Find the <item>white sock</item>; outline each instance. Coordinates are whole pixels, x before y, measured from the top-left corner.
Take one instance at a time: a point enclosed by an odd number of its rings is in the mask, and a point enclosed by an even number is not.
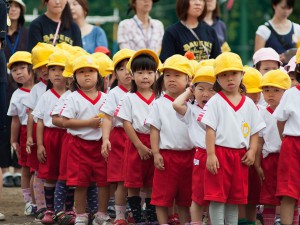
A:
[[[228,225],[234,225],[238,224],[238,205],[229,204],[225,204],[225,224]]]
[[[209,211],[211,223],[213,225],[224,225],[225,206],[225,204],[224,203],[216,202],[211,201],[209,207]],[[238,223],[234,224],[236,225]]]

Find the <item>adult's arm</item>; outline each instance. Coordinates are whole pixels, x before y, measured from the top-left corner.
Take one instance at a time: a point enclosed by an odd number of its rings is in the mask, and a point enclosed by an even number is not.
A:
[[[265,47],[266,43],[266,42],[270,36],[271,35],[271,31],[264,25],[260,25],[262,26],[259,26],[256,32],[255,39],[254,48],[254,52],[255,52],[261,48]]]
[[[28,38],[27,51],[30,52],[31,52],[32,48],[39,42],[43,42],[42,26],[40,22],[37,20],[40,18],[38,18],[31,22],[31,23],[29,27]]]
[[[131,49],[131,47],[129,41],[128,32],[126,31],[130,28],[126,25],[128,24],[127,21],[129,20],[124,20],[119,23],[117,35],[117,41],[120,49],[126,48]]]
[[[214,29],[211,29],[212,43],[212,48],[210,54],[210,58],[216,58],[220,53],[221,55],[221,49],[218,39],[217,35]]]
[[[101,46],[108,47],[108,43],[105,31],[101,28],[96,26],[96,46]]]
[[[162,42],[162,49],[160,55],[160,59],[162,62],[163,63],[166,59],[175,54],[177,54],[179,53],[177,49],[176,48],[176,40],[174,36],[169,30],[166,30],[166,32],[164,34]]]

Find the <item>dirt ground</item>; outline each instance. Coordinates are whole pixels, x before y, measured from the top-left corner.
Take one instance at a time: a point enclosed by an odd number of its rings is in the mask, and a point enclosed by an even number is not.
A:
[[[3,188],[2,195],[0,201],[0,212],[4,214],[6,218],[6,220],[0,222],[0,225],[18,225],[22,224],[31,225],[35,225],[40,224],[35,222],[34,223],[34,218],[29,216],[29,217],[24,215],[24,206],[23,199],[21,191],[21,188]]]

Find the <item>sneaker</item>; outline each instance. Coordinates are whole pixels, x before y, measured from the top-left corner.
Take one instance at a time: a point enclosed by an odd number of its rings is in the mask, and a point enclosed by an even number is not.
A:
[[[55,222],[53,218],[54,216],[54,212],[50,210],[47,210],[44,214],[44,216],[42,220],[40,221],[44,224],[54,224]]]
[[[9,174],[10,175],[4,175],[3,178],[3,187],[14,187],[15,185],[13,180],[13,176]]]
[[[114,197],[112,200],[112,197],[109,201],[107,212],[110,217],[112,218],[116,218],[115,206],[115,202]]]
[[[168,218],[168,224],[173,225],[180,225],[180,224],[179,220],[178,215],[174,214],[175,215],[170,215]]]
[[[280,218],[276,218],[278,219],[275,219],[274,225],[281,225],[281,221]]]
[[[69,223],[72,219],[72,217],[68,215],[63,211],[61,211],[57,213],[56,214],[53,218],[57,224],[62,225],[68,225],[71,223]]]
[[[151,221],[153,222],[148,222],[148,225],[159,225],[159,222],[157,221]]]
[[[84,214],[80,216],[76,216],[75,221],[75,225],[88,225],[89,220],[88,218],[88,214]]]
[[[37,211],[37,206],[31,202],[27,202],[25,205],[24,210],[24,215],[29,216],[34,215]]]
[[[99,213],[95,214],[95,217],[93,221],[93,225],[113,225],[111,218],[110,219],[109,215],[107,215],[101,216],[97,214]]]
[[[34,215],[35,217],[35,221],[37,222],[41,222],[42,218],[43,219],[45,211],[46,213],[46,208],[42,208],[38,210],[37,210]]]
[[[21,176],[19,175],[15,175],[14,177],[13,175],[13,180],[15,188],[16,187],[21,187]]]
[[[208,225],[208,221],[209,219],[207,215],[203,215],[202,221],[202,225]]]
[[[76,215],[74,211],[70,211],[66,212],[66,215],[70,216],[71,218],[70,222],[69,220],[69,225],[73,225],[75,222]]]
[[[5,215],[1,213],[0,214],[0,221],[5,221]]]
[[[114,225],[127,225],[128,224],[126,220],[124,219],[118,219],[114,221]]]

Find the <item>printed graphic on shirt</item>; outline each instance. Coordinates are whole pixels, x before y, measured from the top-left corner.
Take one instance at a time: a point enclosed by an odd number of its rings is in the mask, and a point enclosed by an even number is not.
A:
[[[247,138],[250,134],[250,127],[248,123],[247,122],[243,122],[242,127],[242,131],[244,138]]]
[[[185,52],[189,51],[193,52],[195,56],[195,60],[199,61],[204,59],[208,59],[208,57],[210,53],[212,48],[212,44],[211,42],[203,41],[193,41],[186,44],[183,47],[183,48]]]
[[[56,43],[60,43],[65,42],[68,44],[73,45],[73,40],[70,39],[70,37],[68,37],[62,34],[60,34],[57,36],[57,40]],[[46,43],[52,44],[52,43],[54,39],[55,34],[50,34],[48,35],[44,35],[43,37],[43,41]]]

